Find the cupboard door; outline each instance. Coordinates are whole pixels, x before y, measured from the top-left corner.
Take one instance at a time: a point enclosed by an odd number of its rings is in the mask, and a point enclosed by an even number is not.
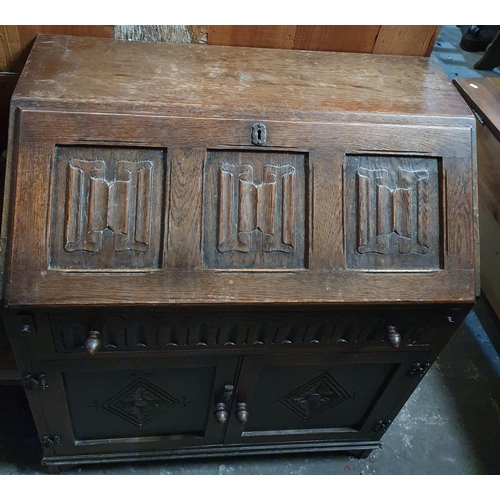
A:
[[[225,436],[225,443],[244,443],[334,440],[365,441],[379,438],[385,428],[378,421],[386,422],[399,411],[398,402],[405,391],[417,384],[416,378],[409,375],[412,364],[427,357],[427,353],[390,353],[337,354],[277,356],[248,356],[244,358]]]
[[[225,386],[233,384],[237,362],[237,357],[218,358],[196,357],[192,358],[159,358],[147,360],[59,361],[34,363],[35,376],[39,378],[42,373],[46,389],[39,391],[44,413],[52,437],[59,436],[53,449],[57,455],[94,454],[98,453],[156,451],[215,444],[221,441],[224,424],[218,422],[214,415],[216,404]]]

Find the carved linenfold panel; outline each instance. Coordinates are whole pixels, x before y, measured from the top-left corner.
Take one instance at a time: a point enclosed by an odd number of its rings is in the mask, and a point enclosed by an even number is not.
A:
[[[161,206],[163,195],[163,151],[119,148],[58,147],[56,153],[52,211],[53,225],[51,236],[51,255],[50,264],[52,268],[87,269],[97,269],[150,268],[159,266],[162,229],[160,223],[163,216]],[[64,206],[65,210],[57,210],[58,206]]]
[[[438,160],[433,158],[384,156],[348,156],[346,167],[346,222],[347,266],[353,268],[370,268],[383,270],[394,269],[434,269],[440,267],[440,225],[439,176]]]
[[[140,428],[180,403],[177,399],[172,396],[153,384],[143,379],[138,379],[132,383],[101,406],[109,411]]]
[[[152,181],[151,172],[153,165],[151,161],[134,162],[118,160],[116,170],[116,179],[109,181],[105,180],[106,163],[101,160],[90,161],[78,159],[72,159],[69,164],[65,245],[65,250],[71,252],[80,250],[94,252],[100,251],[102,247],[102,232],[109,229],[113,234],[113,247],[116,252],[131,250],[146,252],[149,245],[149,213],[151,209],[151,195]]]
[[[213,268],[281,268],[304,267],[306,206],[305,201],[305,155],[261,152],[209,151],[208,158],[207,195],[205,206],[205,223],[204,258],[206,267]]]
[[[350,398],[349,394],[337,383],[329,373],[324,373],[290,393],[279,400],[283,404],[304,421],[326,411]]]
[[[262,252],[269,252],[275,251],[289,253],[294,251],[293,214],[294,186],[295,168],[290,165],[265,165],[263,169],[263,184],[255,185],[252,165],[238,165],[223,163],[220,168],[219,236],[217,249],[221,252],[231,251],[250,252],[252,241],[251,232],[256,231],[262,232]]]
[[[105,318],[68,314],[51,314],[51,326],[57,352],[85,352],[84,345],[90,331],[96,330],[100,332],[101,347],[96,356],[103,352],[156,350],[217,349],[230,349],[236,347],[271,348],[275,347],[334,346],[344,347],[367,346],[385,346],[386,327],[394,324],[402,337],[401,345],[420,345],[425,326],[433,311],[430,310],[426,316],[419,312],[418,318],[406,312],[384,316],[375,314],[337,314],[324,312],[312,313],[289,313],[283,316],[278,313],[241,314],[199,314],[192,316],[180,314],[157,315],[108,313]]]
[[[414,253],[425,254],[429,252],[428,241],[429,222],[428,217],[428,186],[429,172],[424,170],[416,171],[398,170],[398,187],[392,188],[386,184],[388,179],[388,171],[384,169],[378,170],[359,167],[357,171],[359,209],[358,242],[358,253],[373,253],[388,254],[390,250],[391,234],[396,234],[398,243],[398,250],[401,254]]]

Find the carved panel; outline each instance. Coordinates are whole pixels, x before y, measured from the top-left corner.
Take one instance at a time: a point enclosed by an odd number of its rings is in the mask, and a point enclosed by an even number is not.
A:
[[[330,374],[326,372],[281,398],[279,401],[292,411],[304,421],[329,409],[349,399],[349,395],[333,378]]]
[[[163,212],[162,208],[164,176],[163,151],[119,148],[59,147],[56,152],[54,175],[50,267],[55,268],[80,269],[134,269],[155,268],[160,267]]]
[[[396,269],[438,269],[440,265],[441,248],[440,235],[440,205],[438,160],[431,158],[384,156],[348,156],[346,164],[346,226],[347,266],[351,268],[359,268],[387,270]]]
[[[178,400],[144,379],[138,379],[103,404],[103,408],[113,413],[119,417],[141,428],[148,422],[154,419],[179,404]]]
[[[301,268],[305,266],[305,244],[306,210],[305,155],[261,152],[209,151],[208,156],[205,207],[204,242],[204,256],[205,266],[211,268]]]

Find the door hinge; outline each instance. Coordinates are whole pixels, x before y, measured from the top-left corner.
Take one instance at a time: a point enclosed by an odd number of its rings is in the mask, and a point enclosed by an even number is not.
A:
[[[392,422],[392,420],[385,420],[387,421],[378,420],[375,424],[372,430],[376,432],[380,430],[386,431]]]
[[[52,437],[48,436],[42,436],[41,439],[43,447],[61,447],[62,445],[62,441],[60,436],[56,435]]]
[[[407,374],[407,375],[412,376],[414,376],[419,375],[421,379],[427,372],[430,368],[431,367],[431,363],[414,363],[411,367]]]
[[[45,374],[42,373],[35,377],[30,374],[25,374],[23,377],[24,387],[28,390],[33,390],[41,388],[42,390],[46,390],[49,388],[47,380]]]

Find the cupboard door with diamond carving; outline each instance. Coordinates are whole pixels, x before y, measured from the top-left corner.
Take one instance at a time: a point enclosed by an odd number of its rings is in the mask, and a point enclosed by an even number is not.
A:
[[[224,442],[253,443],[324,441],[365,441],[380,437],[376,422],[394,418],[403,403],[398,403],[402,393],[409,389],[413,390],[418,381],[415,377],[409,376],[412,364],[426,358],[426,352],[410,354],[402,352],[379,353],[375,356],[368,354],[340,354],[253,356],[246,356],[242,366]]]
[[[214,415],[216,404],[222,396],[225,387],[233,384],[236,371],[237,357],[219,358],[215,357],[167,358],[157,358],[145,360],[59,361],[33,363],[34,377],[39,379],[42,373],[46,389],[38,390],[51,436],[59,436],[53,450],[58,455],[160,451],[221,443],[224,426]]]

